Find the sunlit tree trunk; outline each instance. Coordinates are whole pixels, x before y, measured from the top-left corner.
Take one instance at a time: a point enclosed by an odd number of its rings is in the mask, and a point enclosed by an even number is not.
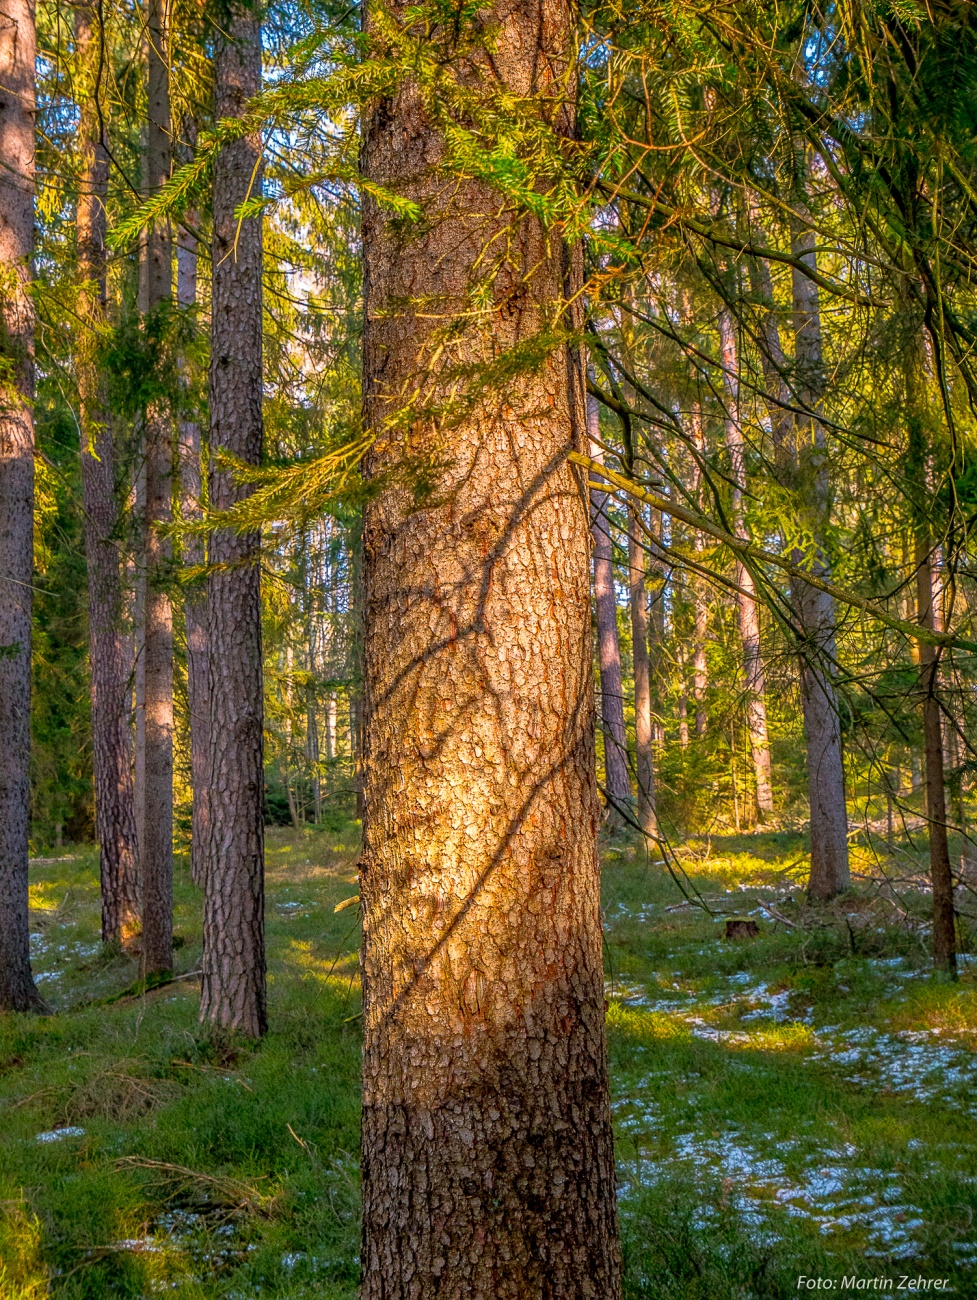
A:
[[[605,766],[605,788],[608,805],[608,821],[613,827],[622,823],[620,811],[627,807],[631,798],[623,704],[623,690],[613,562],[613,546],[607,510],[610,495],[597,488],[591,488],[590,496],[596,624]],[[590,437],[590,454],[597,460],[603,459],[599,442],[599,407],[596,398],[588,397],[588,430]]]
[[[210,735],[206,592],[203,582],[197,581],[188,588],[184,606],[186,637],[191,779],[192,786],[191,875],[195,884],[203,887],[206,869],[209,828],[209,750]],[[201,433],[199,422],[184,417],[179,423],[179,448],[181,511],[184,521],[197,522],[203,518],[202,497]],[[197,303],[198,245],[195,235],[183,227],[177,236],[177,304],[186,311],[192,311]],[[182,563],[188,567],[202,566],[206,561],[206,546],[203,536],[186,535],[182,544]],[[196,225],[197,214],[191,211],[189,224]]]
[[[260,532],[214,531],[210,544],[211,575],[208,588],[211,744],[210,771],[210,847],[206,875],[201,1020],[251,1036],[263,1035],[267,1026],[264,933],[263,720],[260,582]],[[227,145],[219,152],[214,169],[210,389],[210,504],[214,510],[226,510],[250,492],[218,458],[222,450],[245,464],[258,465],[262,450],[262,225],[260,217],[237,218],[239,205],[261,193],[261,141],[254,134]],[[227,28],[217,35],[214,62],[217,118],[240,118],[261,84],[261,35],[259,22],[250,9],[232,7]]]
[[[99,367],[100,334],[106,324],[106,200],[109,166],[104,120],[99,110],[103,89],[99,82],[101,37],[95,7],[82,3],[75,9],[76,65],[81,166],[77,212],[77,238],[79,283],[76,364],[81,430],[81,462],[88,591],[88,634],[91,681],[91,718],[96,829],[99,844],[103,942],[129,944],[139,926],[136,830],[133,793],[129,660],[125,621],[119,498],[112,424]]]
[[[742,562],[737,562],[736,571],[738,615],[743,658],[747,721],[755,777],[757,810],[762,821],[773,814],[773,801],[763,666],[761,656],[759,614],[752,574]],[[731,521],[733,530],[738,536],[747,537],[744,521],[743,494],[746,474],[745,447],[740,419],[738,350],[733,319],[729,310],[722,310],[719,320],[721,351],[726,408],[725,431],[731,470]]]
[[[174,457],[172,420],[164,402],[151,402],[145,421],[146,510],[145,521],[145,597],[143,647],[145,682],[144,708],[145,750],[141,871],[143,966],[147,977],[168,972],[172,966],[173,653],[173,624],[169,582],[172,547],[163,530],[172,518]],[[164,0],[150,0],[148,15],[148,116],[146,158],[147,192],[156,193],[169,176],[171,151],[169,89]],[[172,296],[172,244],[168,222],[156,222],[148,231],[146,248],[147,320],[151,328]]]
[[[413,228],[365,194],[362,221],[367,291],[364,348],[365,421],[377,439],[364,470],[369,481],[397,468],[405,452],[427,468],[427,492],[387,482],[367,504],[364,526],[366,769],[366,817],[360,888],[364,916],[363,1223],[362,1300],[613,1300],[620,1295],[614,1179],[605,1057],[598,867],[587,489],[565,461],[569,449],[586,446],[586,406],[580,350],[562,343],[443,421],[427,413],[457,390],[452,367],[488,362],[535,338],[578,275],[557,234],[527,217],[508,218],[504,201],[486,185],[439,175],[444,145],[411,81],[369,105],[362,139],[365,174],[419,203],[425,220]],[[574,41],[573,13],[559,0],[527,0],[495,8],[492,54],[465,56],[465,84],[496,80],[524,104],[563,85]],[[468,298],[487,246],[501,250],[489,301]],[[388,421],[409,398],[421,403],[407,424]],[[573,131],[572,113],[557,107],[552,116],[561,131]]]
[[[0,294],[0,1010],[27,1011],[44,1010],[30,970],[28,915],[28,856],[33,548],[34,440],[34,314],[29,291],[32,272],[35,152],[35,40],[34,7],[30,0],[9,0],[0,19],[0,276],[4,277]]]
[[[652,710],[648,626],[647,560],[642,538],[637,507],[629,504],[628,511],[629,602],[631,619],[635,710],[637,801],[636,807],[638,824],[646,835],[657,836],[657,824],[652,743]]]
[[[812,898],[826,900],[844,891],[850,884],[847,836],[847,816],[840,718],[833,671],[835,652],[835,609],[833,597],[799,580],[792,591],[795,614],[805,639],[801,665],[800,684],[807,744],[810,811],[811,861],[809,892]],[[823,542],[828,518],[830,499],[824,429],[815,416],[796,419],[796,455],[798,496],[818,548],[812,567],[816,574],[827,573]],[[818,286],[795,266],[792,271],[796,382],[799,399],[811,412],[816,411],[823,396],[824,383]],[[808,225],[796,222],[792,236],[793,253],[802,261],[816,270],[815,234]]]

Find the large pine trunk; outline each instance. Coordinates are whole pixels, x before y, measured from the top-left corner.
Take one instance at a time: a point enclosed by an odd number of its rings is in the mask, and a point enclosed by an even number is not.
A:
[[[844,769],[840,719],[834,676],[836,614],[833,597],[799,580],[792,588],[794,613],[804,638],[800,677],[800,686],[807,743],[811,846],[810,897],[825,901],[846,890],[850,885]],[[819,551],[813,558],[813,571],[820,575],[828,571],[823,544],[828,520],[830,496],[824,430],[814,414],[796,419],[796,465],[798,497]],[[818,410],[824,389],[819,301],[817,285],[795,266],[792,273],[796,382],[797,395],[812,413]],[[815,235],[809,225],[796,226],[791,247],[798,258],[816,270]]]
[[[620,826],[624,819],[622,815],[630,800],[626,734],[623,706],[623,689],[610,521],[607,512],[610,494],[593,487],[590,494],[596,624],[605,774],[605,793],[608,805],[608,821],[611,826]],[[591,456],[598,460],[603,459],[599,442],[599,407],[596,399],[591,396],[588,400],[588,426]]]
[[[0,277],[0,458],[0,1010],[43,1010],[30,970],[28,914],[28,852],[33,552],[34,436],[32,406],[34,382],[34,316],[29,291],[33,245],[34,191],[35,25],[31,0],[9,0],[0,23]]]
[[[209,836],[205,888],[202,1021],[256,1038],[267,1026],[264,935],[263,718],[260,583],[260,534],[221,528],[211,535],[208,591],[210,718]],[[262,450],[262,230],[260,217],[239,221],[235,214],[242,202],[261,193],[260,139],[251,135],[222,148],[214,170],[210,387],[210,505],[216,511],[228,509],[250,491],[219,458],[223,451],[244,464],[258,465]],[[226,32],[217,34],[214,63],[217,118],[241,117],[262,82],[260,25],[250,10],[233,8]]]
[[[99,369],[98,344],[106,313],[106,201],[109,165],[104,119],[98,108],[101,99],[98,18],[93,5],[80,4],[75,12],[81,169],[77,216],[78,267],[80,286],[78,306],[79,331],[76,360],[81,430],[81,460],[88,595],[91,714],[96,830],[99,845],[103,942],[129,945],[139,926],[136,828],[134,815],[129,670],[120,533],[121,523],[112,426]]]
[[[143,969],[147,976],[166,974],[172,967],[172,870],[173,736],[173,636],[172,607],[168,584],[173,549],[163,529],[171,522],[174,467],[172,421],[164,403],[156,402],[145,413],[145,596],[143,633],[144,683],[144,782],[142,811],[141,872]],[[163,0],[150,0],[148,15],[148,121],[146,159],[147,189],[154,194],[169,176],[171,155],[169,85]],[[147,310],[151,321],[162,311],[172,295],[172,244],[168,222],[158,222],[148,230],[146,249]]]
[[[364,518],[366,809],[362,860],[364,1029],[362,1297],[370,1300],[521,1300],[619,1296],[615,1192],[605,1055],[594,751],[587,490],[565,459],[587,437],[584,380],[579,349],[558,344],[526,371],[474,393],[447,418],[440,405],[457,393],[457,369],[497,361],[516,344],[533,342],[573,281],[573,258],[532,219],[510,215],[490,187],[438,175],[444,146],[411,82],[369,106],[361,152],[365,175],[417,201],[425,221],[412,229],[366,194],[362,213],[367,292],[364,348],[365,420],[377,439],[363,471],[377,489]],[[573,17],[561,0],[499,4],[491,59],[474,55],[458,71],[470,85],[494,79],[523,100],[562,84],[571,56]],[[489,299],[475,310],[468,294],[486,247],[500,250]],[[390,420],[407,399],[418,404],[409,419]],[[553,117],[569,133],[573,114],[558,106]],[[396,474],[413,466],[415,489]]]
[[[773,814],[773,802],[765,691],[765,678],[761,656],[759,616],[755,586],[751,572],[741,561],[736,564],[736,581],[739,588],[737,599],[744,672],[747,719],[755,777],[757,811],[761,820],[767,819]],[[747,537],[744,520],[743,496],[746,471],[745,446],[740,419],[738,351],[732,314],[727,310],[722,310],[719,320],[724,389],[726,405],[725,433],[731,472],[731,524],[736,536]]]

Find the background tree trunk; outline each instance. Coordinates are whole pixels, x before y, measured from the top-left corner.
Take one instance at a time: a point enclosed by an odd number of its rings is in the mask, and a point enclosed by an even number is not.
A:
[[[5,277],[0,297],[0,513],[0,821],[0,1010],[38,1011],[45,1007],[34,985],[30,967],[28,915],[28,859],[33,542],[34,434],[32,403],[34,392],[34,314],[29,292],[33,244],[35,146],[35,12],[30,0],[9,0],[0,23],[0,272]]]
[[[628,769],[627,740],[623,708],[623,691],[613,563],[613,548],[609,522],[606,512],[610,494],[591,487],[590,495],[596,623],[605,765],[605,789],[608,802],[607,820],[612,827],[620,826],[623,820],[618,810],[628,807],[631,795]],[[599,406],[596,398],[588,397],[588,431],[590,438],[590,453],[597,461],[602,459],[599,437]]]
[[[763,665],[761,660],[759,614],[752,574],[742,562],[736,562],[736,582],[741,590],[737,597],[739,623],[743,658],[748,728],[756,785],[756,805],[761,822],[773,814],[773,801]],[[731,509],[732,529],[737,536],[747,537],[744,522],[743,495],[746,474],[745,449],[740,420],[739,400],[738,355],[734,323],[730,311],[720,312],[719,323],[726,407],[725,432],[731,467],[732,490]]]
[[[172,546],[160,529],[172,520],[173,466],[172,421],[164,403],[156,402],[146,411],[146,445],[145,600],[143,650],[145,681],[144,716],[145,740],[143,814],[144,818],[141,866],[143,968],[147,976],[166,973],[172,968],[173,655],[172,609],[169,589]],[[148,193],[154,194],[169,176],[171,154],[169,84],[163,0],[150,0],[148,14],[148,120],[146,170]],[[158,222],[147,233],[146,265],[148,322],[158,320],[172,296],[172,247],[168,223]]]
[[[705,705],[705,697],[708,684],[707,648],[709,608],[707,583],[701,574],[697,573],[692,578],[694,606],[693,668],[693,699],[695,706],[695,733],[698,738],[706,734],[708,717]],[[694,442],[700,458],[705,455],[705,444],[700,405],[696,401],[692,406],[690,420]],[[701,488],[702,472],[697,462],[693,471],[693,485],[698,505],[701,510]],[[693,545],[697,556],[702,552],[703,534],[696,532]]]
[[[191,876],[195,884],[204,887],[209,829],[209,752],[210,736],[206,590],[199,580],[188,588],[184,606],[187,653],[187,672],[192,796],[191,851]],[[179,426],[179,453],[182,518],[197,523],[202,517],[201,431],[198,421],[183,418]],[[182,228],[177,237],[177,303],[183,310],[190,311],[196,306],[198,249],[196,237]],[[207,561],[204,537],[187,535],[182,542],[182,560],[185,567],[201,566]],[[190,212],[189,225],[196,225],[196,213]]]
[[[500,397],[489,390],[447,426],[422,414],[410,423],[409,453],[434,466],[432,489],[420,498],[395,482],[367,504],[364,526],[365,606],[366,814],[361,876],[364,921],[363,1300],[532,1300],[620,1296],[615,1197],[605,1057],[597,840],[587,492],[564,458],[586,439],[585,389],[579,350],[562,345],[528,374],[511,375]],[[499,196],[486,186],[437,177],[443,147],[414,84],[370,105],[361,153],[366,176],[419,202],[426,219],[415,231],[364,195],[363,228],[367,292],[364,349],[365,421],[378,437],[363,471],[371,479],[401,465],[408,435],[386,421],[410,393],[425,407],[445,401],[452,367],[490,361],[540,333],[573,272],[556,235],[524,217],[509,232]],[[573,18],[561,0],[524,1],[496,8],[493,55],[466,62],[466,81],[495,79],[521,100],[562,83],[572,51]],[[496,271],[491,305],[473,319],[467,290],[485,246],[511,250]],[[467,322],[451,328],[447,353],[439,325],[464,314]],[[561,108],[552,115],[562,130],[572,132],[572,114]],[[422,296],[438,313],[412,306]]]
[[[646,835],[657,836],[657,826],[652,743],[652,709],[649,653],[648,646],[648,612],[646,578],[647,563],[638,520],[638,507],[629,502],[628,554],[629,560],[629,598],[631,621],[635,703],[636,774],[638,791],[636,808],[638,825]]]
[[[99,369],[99,333],[105,326],[106,292],[106,197],[110,164],[98,105],[101,99],[98,19],[94,7],[81,3],[75,11],[80,146],[82,159],[77,215],[79,292],[76,367],[80,409],[85,550],[87,563],[92,737],[96,825],[100,862],[103,942],[129,944],[139,926],[137,848],[133,788],[129,666],[125,623],[125,599],[120,548],[120,515],[112,426]]]
[[[260,582],[260,533],[220,529],[211,534],[210,559],[215,568],[208,582],[211,753],[210,764],[210,835],[206,879],[201,1020],[251,1036],[261,1036],[267,1027],[264,935],[263,716]],[[250,492],[216,459],[223,450],[246,464],[259,464],[262,450],[262,228],[260,218],[236,219],[238,205],[261,192],[260,139],[252,135],[222,148],[214,169],[210,397],[210,500],[213,510],[225,510]],[[249,10],[233,8],[227,33],[215,37],[216,117],[241,117],[261,83],[261,26]]]
[[[809,892],[812,898],[826,900],[845,890],[850,885],[844,770],[838,702],[833,678],[835,613],[833,597],[799,580],[792,588],[795,613],[805,639],[799,676],[807,744],[810,811],[811,861]],[[827,573],[823,542],[829,509],[829,489],[824,431],[815,416],[795,420],[798,499],[806,513],[819,550],[812,567],[816,575]],[[816,411],[824,389],[818,286],[795,267],[792,271],[797,396],[810,411]],[[791,244],[794,254],[816,270],[815,235],[807,224],[795,223]]]
[[[933,929],[934,963],[936,969],[952,975],[956,974],[956,943],[953,875],[949,856],[941,711],[938,695],[939,655],[936,647],[927,642],[919,641],[920,684],[923,701],[926,789],[926,809],[933,904]],[[916,551],[917,613],[920,625],[931,630],[936,627],[932,563],[932,542],[927,530],[922,527],[917,530]]]

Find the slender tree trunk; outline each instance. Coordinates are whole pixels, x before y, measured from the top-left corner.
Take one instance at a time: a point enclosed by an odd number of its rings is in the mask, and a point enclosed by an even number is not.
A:
[[[144,822],[141,867],[143,967],[147,976],[167,973],[172,967],[172,810],[173,788],[173,623],[169,584],[172,547],[162,530],[172,520],[173,464],[173,435],[171,417],[163,402],[153,403],[146,413],[146,442],[145,605],[143,649],[145,678],[144,724],[145,728]],[[171,151],[168,68],[163,0],[150,0],[148,15],[148,121],[146,159],[147,189],[153,195],[169,176]],[[168,223],[158,222],[147,233],[146,269],[148,321],[158,318],[172,296],[172,245]]]
[[[0,771],[0,1010],[33,1011],[45,1010],[30,973],[28,901],[28,859],[33,549],[34,435],[32,406],[34,391],[34,314],[29,292],[33,249],[35,143],[35,40],[34,7],[30,0],[9,0],[0,23],[0,275],[4,276],[0,300]]]
[[[207,865],[201,1020],[251,1036],[261,1036],[267,1027],[264,934],[263,717],[260,582],[260,533],[218,530],[211,536],[210,559],[215,568],[209,582],[211,764],[210,793],[210,852]],[[261,139],[251,135],[222,148],[214,170],[210,397],[211,431],[210,501],[213,508],[224,511],[250,491],[215,459],[224,450],[245,464],[258,465],[262,451],[262,225],[259,217],[239,221],[234,212],[244,201],[261,193]],[[259,22],[250,10],[234,6],[225,33],[218,34],[214,53],[217,118],[240,118],[261,84],[261,36]]]
[[[132,494],[134,513],[133,540],[134,558],[130,565],[132,611],[131,666],[134,712],[134,750],[133,763],[134,785],[134,810],[136,830],[138,876],[141,883],[141,867],[145,857],[146,794],[145,651],[146,581],[145,563],[146,481],[144,453],[136,465]],[[144,427],[139,433],[144,450]]]
[[[690,736],[688,717],[687,670],[687,663],[684,648],[680,645],[677,652],[677,658],[681,680],[681,691],[678,701],[678,710],[680,745],[683,750],[688,748]]]
[[[930,867],[933,901],[933,926],[934,964],[937,969],[952,975],[956,974],[956,950],[954,888],[948,843],[941,711],[938,697],[939,655],[934,645],[919,641],[920,684],[923,697],[926,790]],[[916,571],[918,621],[923,627],[931,629],[935,627],[931,541],[922,528],[917,537]]]
[[[835,610],[833,597],[799,580],[792,591],[795,613],[806,640],[801,666],[800,684],[807,741],[810,811],[811,861],[809,892],[812,898],[826,900],[849,888],[850,881],[847,836],[847,816],[840,719],[832,667],[835,656]],[[825,437],[821,423],[814,416],[796,420],[797,490],[819,548],[812,567],[817,574],[827,573],[823,544],[829,509],[829,488],[825,458]],[[817,411],[824,389],[818,286],[795,267],[792,271],[793,302],[798,396],[811,411]],[[793,231],[792,246],[795,256],[816,270],[813,230],[798,223]]]
[[[646,553],[646,616],[648,635],[645,643],[649,664],[649,702],[652,766],[654,749],[664,745],[664,731],[660,715],[660,706],[663,671],[663,652],[666,641],[666,617],[668,577],[665,566],[653,547]],[[650,514],[652,530],[659,536],[665,536],[666,516],[652,508]]]
[[[705,697],[708,681],[707,644],[709,611],[707,586],[701,574],[694,574],[692,581],[694,608],[693,665],[693,698],[695,705],[695,733],[698,738],[706,733],[708,720],[705,705]],[[705,455],[705,443],[700,406],[697,401],[692,407],[690,421],[694,442],[700,457]],[[693,473],[693,483],[697,501],[701,493],[701,468],[696,463]],[[702,533],[696,533],[693,545],[697,554],[702,550]]]
[[[109,161],[98,105],[101,101],[99,31],[96,10],[86,2],[75,9],[81,170],[77,214],[79,293],[76,368],[80,404],[81,460],[88,595],[91,714],[97,840],[99,844],[103,942],[129,945],[139,926],[136,825],[134,808],[129,696],[130,690],[120,532],[120,515],[112,427],[99,370],[99,336],[106,322],[106,201]]]
[[[199,580],[188,588],[184,606],[187,650],[187,668],[192,798],[191,847],[191,877],[196,885],[204,887],[209,829],[209,751],[210,736],[206,590]],[[203,518],[200,424],[184,417],[179,424],[179,456],[182,518],[186,521],[197,522]],[[184,228],[177,237],[177,304],[189,312],[196,307],[198,251],[197,239]],[[206,546],[203,536],[185,536],[182,545],[182,558],[184,566],[195,567],[206,564]],[[190,213],[190,224],[196,224],[196,213]]]
[[[491,361],[537,336],[581,272],[556,235],[526,216],[507,227],[506,206],[487,185],[438,176],[444,145],[413,82],[369,106],[361,154],[366,176],[418,202],[426,219],[413,231],[366,193],[362,218],[367,290],[364,350],[365,422],[378,438],[363,469],[369,480],[397,468],[406,449],[431,464],[432,490],[420,500],[404,486],[384,485],[366,507],[364,530],[366,757],[366,816],[360,887],[364,913],[363,1300],[616,1300],[620,1293],[613,1163],[605,1055],[598,871],[587,490],[565,461],[571,447],[586,445],[586,399],[579,349],[559,346],[528,373],[509,374],[503,393],[481,392],[448,425],[419,413],[408,429],[388,420],[409,393],[419,392],[421,412],[454,393],[453,367]],[[492,55],[466,56],[465,83],[495,82],[522,100],[564,84],[573,45],[573,14],[560,0],[525,0],[496,9]],[[474,312],[469,294],[486,247],[509,249],[495,273],[491,305]],[[551,119],[569,135],[573,114],[556,107]],[[457,318],[446,354],[440,324]]]
[[[769,819],[773,812],[770,755],[765,697],[765,682],[760,650],[759,616],[753,575],[741,561],[736,563],[736,582],[740,589],[737,600],[744,669],[748,729],[756,784],[756,802],[760,820]],[[738,355],[733,318],[728,310],[722,310],[719,322],[726,406],[725,433],[731,465],[732,495],[731,505],[732,527],[737,536],[747,537],[744,521],[743,488],[745,481],[745,449],[739,411]]]
[[[636,772],[638,790],[637,801],[637,819],[642,831],[649,836],[657,836],[657,824],[652,746],[652,713],[650,667],[648,644],[648,613],[646,575],[646,553],[641,540],[636,506],[629,504],[628,552],[629,560],[629,599],[631,620],[635,706]]]
[[[591,487],[590,496],[597,643],[601,698],[601,710],[605,763],[605,790],[608,803],[608,821],[613,827],[623,824],[619,810],[628,807],[631,795],[628,768],[627,741],[623,708],[623,690],[613,563],[613,550],[609,519],[606,512],[610,494]],[[599,407],[596,398],[588,397],[588,431],[590,438],[590,454],[597,460],[603,459],[599,442]]]
[[[328,761],[332,761],[337,755],[337,701],[334,693],[330,693],[326,702],[326,711],[325,715],[326,725],[325,732],[326,756]]]

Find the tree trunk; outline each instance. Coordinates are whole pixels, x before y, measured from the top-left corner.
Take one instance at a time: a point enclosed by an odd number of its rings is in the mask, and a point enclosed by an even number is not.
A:
[[[0,305],[0,715],[0,1010],[33,1011],[45,1009],[29,969],[28,858],[33,550],[34,434],[32,406],[34,391],[34,313],[29,293],[33,247],[35,142],[35,40],[34,7],[30,0],[9,0],[0,23],[0,274],[4,277]]]
[[[629,503],[628,553],[629,561],[629,599],[631,620],[635,706],[636,771],[638,791],[637,802],[637,820],[642,831],[649,836],[657,836],[657,822],[652,749],[652,716],[650,666],[648,643],[648,614],[646,576],[646,553],[640,537],[637,507]]]
[[[202,582],[197,581],[188,588],[184,606],[186,636],[191,780],[192,784],[191,877],[196,886],[204,887],[209,829],[209,747],[210,737],[206,591]],[[182,518],[186,521],[197,522],[202,518],[201,426],[194,420],[182,419],[179,426],[179,453]],[[177,238],[177,304],[183,310],[192,311],[196,305],[198,248],[196,238],[183,228]],[[187,535],[182,542],[182,560],[186,567],[203,566],[207,561],[204,537]],[[190,224],[195,224],[196,214],[190,213]]]
[[[172,965],[173,650],[172,606],[168,588],[173,547],[162,531],[172,518],[173,452],[171,417],[163,401],[153,402],[146,414],[146,446],[145,601],[143,655],[145,663],[144,725],[145,729],[144,821],[141,868],[143,965],[146,976],[166,974]],[[150,0],[148,15],[148,123],[146,161],[147,189],[152,195],[163,185],[170,173],[170,130],[169,85],[163,0]],[[146,261],[148,318],[151,323],[164,309],[172,295],[172,248],[168,222],[157,222],[147,233]]]
[[[106,202],[109,168],[104,126],[98,110],[102,87],[98,85],[100,32],[95,8],[83,3],[75,11],[81,169],[77,216],[79,294],[76,366],[80,411],[84,530],[87,567],[93,763],[97,838],[99,843],[103,942],[129,945],[139,926],[136,830],[133,791],[129,666],[125,621],[125,597],[120,546],[120,513],[111,420],[99,371],[99,336],[106,322]]]
[[[811,867],[808,889],[812,898],[826,901],[850,886],[844,772],[839,711],[832,666],[835,656],[835,610],[833,597],[798,580],[792,592],[795,614],[805,639],[801,665],[800,684],[807,741],[810,811]],[[817,575],[827,574],[823,543],[828,518],[830,493],[825,458],[825,435],[815,415],[795,420],[798,497],[818,549],[811,566]],[[792,272],[797,397],[813,413],[819,407],[824,389],[818,286],[795,267]],[[793,254],[813,269],[817,268],[813,229],[798,223],[792,233]]]
[[[610,494],[591,487],[590,496],[597,643],[601,698],[601,711],[605,764],[605,791],[608,804],[608,823],[615,828],[623,823],[621,811],[629,805],[631,795],[628,768],[627,741],[623,708],[623,693],[611,531],[606,512]],[[590,438],[590,454],[597,460],[603,459],[599,442],[599,407],[596,398],[588,397],[588,431]]]
[[[260,532],[214,531],[210,545],[212,572],[208,587],[211,740],[210,793],[210,851],[207,864],[201,1020],[257,1038],[267,1028],[264,934],[263,718],[260,580]],[[239,222],[234,212],[244,201],[261,193],[260,138],[250,136],[225,146],[217,157],[214,174],[210,401],[211,431],[210,502],[214,510],[224,510],[250,493],[215,457],[223,450],[245,464],[258,465],[262,451],[262,222],[254,216]],[[217,34],[214,62],[217,118],[240,118],[261,84],[261,25],[249,9],[233,7],[226,34]]]
[[[743,658],[748,727],[756,786],[756,803],[760,821],[769,819],[773,812],[770,756],[765,698],[765,682],[760,650],[759,615],[753,576],[743,562],[736,562],[736,582],[740,589],[737,600]],[[725,431],[727,448],[730,456],[732,485],[731,514],[732,531],[738,536],[748,538],[744,523],[743,494],[745,479],[745,448],[740,419],[738,369],[738,352],[732,315],[727,309],[720,313],[719,323],[726,407]]]
[[[707,584],[701,574],[695,573],[692,579],[694,606],[693,669],[693,698],[695,705],[695,733],[698,738],[706,733],[708,720],[705,705],[705,698],[708,682],[707,642],[709,609]],[[695,445],[700,457],[705,455],[705,443],[700,406],[697,401],[692,407],[690,422]],[[702,508],[701,496],[701,468],[696,464],[693,473],[693,484],[698,506]],[[703,536],[696,532],[693,545],[697,556],[702,550]]]
[[[956,950],[954,888],[948,843],[941,711],[937,691],[939,671],[939,655],[935,646],[919,641],[920,684],[923,698],[926,792],[930,866],[933,901],[934,968],[951,975],[956,975]],[[916,567],[918,620],[922,627],[935,628],[931,542],[924,530],[920,530],[917,539]]]
[[[455,368],[502,360],[508,350],[536,339],[580,272],[555,233],[526,216],[507,225],[506,204],[486,185],[438,174],[444,146],[414,82],[370,104],[361,153],[366,176],[418,202],[425,220],[413,229],[365,193],[362,216],[367,290],[364,346],[365,424],[377,437],[363,470],[374,481],[411,459],[430,474],[427,492],[385,482],[366,506],[364,522],[366,813],[360,887],[364,919],[363,1215],[362,1300],[613,1300],[620,1295],[613,1160],[605,1054],[598,866],[587,490],[565,460],[573,446],[586,446],[586,400],[579,349],[558,344],[529,373],[508,371],[503,393],[481,389],[446,424],[429,414],[456,393]],[[496,9],[492,57],[473,52],[459,71],[469,89],[491,81],[522,101],[565,83],[573,43],[573,16],[560,0],[523,0]],[[469,297],[487,247],[501,249],[489,302]],[[407,393],[421,404],[409,425],[391,421]],[[570,135],[573,114],[557,106],[551,120]]]

